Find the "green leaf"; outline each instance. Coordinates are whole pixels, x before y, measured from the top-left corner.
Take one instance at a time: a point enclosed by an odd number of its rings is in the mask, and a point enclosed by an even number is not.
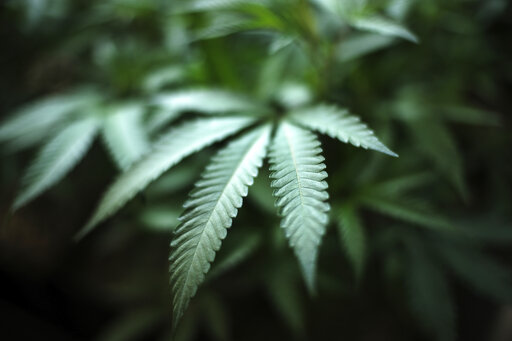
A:
[[[100,334],[96,339],[99,341],[123,341],[132,340],[135,338],[142,337],[158,324],[162,318],[162,312],[152,307],[147,308],[139,308],[135,310],[127,312],[115,319],[113,323],[109,324]]]
[[[351,262],[355,272],[357,279],[360,279],[362,275],[366,259],[366,250],[367,246],[365,230],[355,209],[353,206],[345,205],[340,208],[340,212],[337,226],[339,230],[341,243]]]
[[[81,237],[90,231],[94,226],[115,213],[139,192],[145,188],[163,173],[189,155],[231,135],[251,124],[255,120],[245,117],[224,117],[193,120],[171,129],[167,134],[163,135],[155,145],[152,151],[136,163],[113,183],[102,198],[94,214],[84,228],[77,237]]]
[[[336,56],[339,61],[344,62],[356,59],[373,52],[380,50],[393,44],[396,40],[392,37],[371,33],[363,33],[351,36],[337,45],[336,52]]]
[[[98,96],[93,92],[86,90],[77,90],[66,94],[49,96],[41,100],[36,101],[25,106],[17,111],[0,126],[0,142],[9,142],[8,147],[11,150],[17,150],[36,145],[49,136],[66,120],[70,118],[76,112],[96,102]]]
[[[155,97],[153,102],[162,109],[168,111],[193,111],[208,114],[214,114],[234,112],[250,112],[261,109],[257,104],[245,97],[231,92],[215,89],[193,89],[191,90],[185,90],[161,94]]]
[[[305,127],[318,131],[331,137],[336,138],[345,143],[349,143],[357,147],[361,147],[365,149],[372,149],[396,157],[398,155],[390,150],[375,137],[374,133],[365,124],[361,122],[359,117],[350,115],[347,110],[338,108],[334,106],[324,105],[320,105],[312,107],[304,108],[292,112],[291,117],[293,120]]]
[[[407,15],[410,11],[414,4],[417,0],[391,0],[388,6],[387,7],[387,12],[389,15],[391,17],[398,20],[403,20]]]
[[[374,196],[366,196],[361,198],[360,197],[362,204],[380,213],[405,222],[424,227],[446,231],[455,230],[454,226],[448,220],[434,212],[423,200],[407,198],[394,198]]]
[[[271,148],[270,159],[270,166],[272,182],[271,186],[275,188],[274,195],[277,199],[276,204],[282,217],[281,226],[285,231],[290,244],[299,260],[307,286],[313,293],[315,285],[316,264],[319,246],[327,224],[329,205],[325,202],[328,198],[325,167],[323,163],[324,159],[321,155],[322,149],[316,136],[310,132],[299,127],[283,122],[279,127]]]
[[[201,297],[201,309],[203,316],[204,326],[208,334],[210,340],[225,341],[231,340],[230,333],[232,329],[230,323],[229,312],[226,305],[220,297],[216,295],[211,294],[209,295],[205,295]]]
[[[434,120],[421,119],[419,120],[412,120],[407,122],[410,128],[411,135],[415,139],[419,149],[433,162],[441,173],[443,173],[458,191],[463,198],[468,198],[468,190],[464,173],[463,161],[452,134],[442,122]]]
[[[22,188],[15,201],[13,208],[15,210],[26,204],[33,199],[58,182],[81,160],[91,144],[98,129],[98,120],[90,118],[76,122],[65,128],[44,146],[37,157],[28,169],[24,176]]]
[[[126,170],[145,153],[149,150],[149,141],[143,128],[142,124],[143,108],[139,105],[134,104],[132,105],[125,105],[115,108],[111,114],[106,118],[103,131],[103,137],[116,163],[121,170]]]
[[[475,107],[471,107],[460,105],[443,105],[438,109],[443,113],[443,118],[456,122],[478,125],[499,126],[500,122],[500,118],[497,113],[481,109]]]
[[[217,251],[219,250],[233,219],[242,205],[243,198],[248,194],[248,186],[252,185],[265,156],[271,128],[267,126],[247,134],[231,143],[217,154],[209,165],[184,206],[186,210],[180,218],[181,224],[176,228],[174,237],[171,243],[170,266],[170,278],[173,300],[173,315],[174,327],[178,323],[188,305],[190,300],[195,294],[199,285],[203,282]]]
[[[304,339],[306,320],[306,316],[305,305],[303,301],[303,296],[298,286],[297,279],[299,278],[290,266],[290,262],[281,259],[271,266],[273,267],[265,281],[267,292],[271,302],[279,314],[284,323],[286,323],[293,333],[297,340]]]
[[[416,313],[417,317],[427,332],[432,334],[440,341],[451,341],[455,340],[455,311],[453,299],[445,275],[437,265],[433,263],[421,244],[416,238],[408,238],[407,243],[408,251],[407,289],[412,310]]]
[[[338,16],[342,18],[353,15],[355,13],[359,13],[363,11],[367,4],[368,0],[311,0],[317,3],[325,9]]]
[[[498,302],[506,301],[510,302],[512,298],[512,277],[508,268],[489,257],[483,254],[480,250],[450,243],[438,244],[439,253],[455,274],[478,291],[494,299]]]
[[[432,181],[433,177],[431,173],[427,172],[423,172],[421,173],[411,174],[399,176],[373,185],[364,191],[368,194],[374,195],[378,196],[382,198],[391,198],[389,197],[397,198],[401,195],[425,185]]]
[[[398,37],[408,40],[417,44],[419,41],[416,35],[415,35],[405,27],[397,22],[391,19],[377,15],[372,15],[370,16],[359,16],[352,20],[351,19],[351,23],[355,28],[376,33],[387,36]]]
[[[246,5],[263,5],[267,4],[268,0],[195,0],[193,1],[187,1],[186,5],[177,7],[177,11],[182,12],[202,12],[221,11],[237,9]]]
[[[177,111],[170,111],[160,108],[147,119],[146,128],[149,134],[152,134],[157,132],[171,122],[180,116],[181,113]]]
[[[237,15],[229,13],[220,14],[216,13],[207,25],[197,30],[193,35],[192,41],[196,40],[211,39],[218,38],[245,31],[256,28],[258,27],[253,21],[245,16]]]

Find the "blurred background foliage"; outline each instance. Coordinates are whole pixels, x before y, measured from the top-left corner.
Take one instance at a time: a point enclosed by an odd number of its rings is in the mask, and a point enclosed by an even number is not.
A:
[[[512,339],[511,274],[512,210],[511,113],[509,97],[512,89],[512,4],[505,0],[407,0],[369,1],[301,0],[251,1],[87,0],[7,0],[0,4],[1,55],[0,110],[8,130],[0,128],[2,146],[0,209],[2,218],[0,236],[2,339],[107,340],[168,340],[171,334],[168,265],[168,244],[184,199],[215,150],[211,148],[187,159],[148,188],[117,215],[78,243],[72,238],[86,220],[107,184],[150,148],[151,142],[161,131],[181,117],[207,111],[222,112],[226,93],[206,94],[201,101],[188,102],[185,89],[222,88],[278,108],[312,102],[336,103],[361,116],[401,158],[395,159],[322,139],[329,179],[332,210],[328,232],[324,238],[320,254],[317,297],[309,297],[275,213],[267,171],[262,171],[212,268],[177,332],[177,340],[340,340],[508,340]],[[90,117],[104,117],[101,140],[83,135],[92,147],[64,179],[33,202],[12,213],[11,209],[25,168],[37,154],[37,148],[64,129],[86,122]],[[169,91],[182,96],[169,102],[154,100]],[[9,121],[10,114],[26,114],[26,121]],[[75,135],[72,129],[68,139],[55,144],[70,144]],[[410,30],[392,23],[403,22]]]

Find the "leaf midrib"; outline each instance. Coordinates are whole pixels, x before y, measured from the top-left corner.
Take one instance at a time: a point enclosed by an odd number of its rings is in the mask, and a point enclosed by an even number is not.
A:
[[[283,126],[284,135],[290,151],[290,153],[294,168],[294,173],[295,173],[298,185],[299,195],[300,201],[300,205],[303,209],[304,205],[304,202],[303,197],[301,180],[299,174],[294,150],[291,143],[288,131],[286,126]],[[301,209],[301,214],[304,218],[304,211],[305,210]]]

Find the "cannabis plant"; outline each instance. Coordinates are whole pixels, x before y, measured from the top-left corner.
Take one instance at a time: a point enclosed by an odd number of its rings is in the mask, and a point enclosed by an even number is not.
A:
[[[467,129],[494,129],[501,121],[500,115],[484,105],[467,104],[468,93],[486,104],[498,96],[487,76],[475,80],[459,61],[468,58],[483,65],[487,57],[470,57],[487,44],[474,21],[443,12],[464,7],[454,1],[425,3],[412,0],[245,0],[143,1],[121,0],[75,4],[62,0],[37,6],[28,1],[9,2],[10,9],[19,16],[21,33],[58,41],[43,48],[78,67],[61,86],[25,95],[20,106],[0,125],[0,142],[7,153],[24,156],[26,151],[39,148],[26,170],[10,210],[14,215],[63,180],[73,170],[115,177],[85,224],[77,228],[76,241],[83,244],[102,225],[115,225],[127,220],[115,215],[125,208],[134,224],[162,228],[171,234],[169,265],[173,323],[172,332],[181,341],[205,318],[217,340],[227,339],[218,317],[226,311],[217,291],[208,285],[251,257],[264,260],[251,266],[265,282],[246,285],[262,286],[296,338],[305,337],[305,308],[293,270],[296,263],[310,296],[346,295],[348,282],[363,291],[371,281],[394,302],[403,300],[428,335],[438,340],[455,340],[457,327],[452,278],[499,302],[511,302],[510,273],[486,252],[487,248],[512,239],[509,229],[498,227],[483,230],[463,207],[474,200],[463,155],[457,146],[459,140],[474,149],[476,138],[460,138]],[[167,315],[160,306],[150,306],[127,316],[123,324],[143,330]],[[79,163],[104,153],[95,151],[96,139],[100,139],[115,171],[102,164],[101,172]],[[490,22],[500,14],[499,0],[492,5],[478,5],[479,23]],[[250,219],[239,217],[243,226],[227,234],[244,203]],[[458,50],[448,48],[459,43],[451,34],[470,34]],[[331,262],[323,272],[320,249]],[[444,66],[432,51],[453,62]],[[182,189],[189,191],[187,201],[180,203]],[[115,339],[116,325],[103,339]],[[70,34],[59,32],[56,28],[68,25]],[[66,14],[80,19],[75,22],[65,22]],[[287,249],[294,251],[294,263],[287,258]],[[35,30],[46,22],[48,33]],[[353,150],[337,142],[371,151]],[[371,122],[381,139],[363,121]],[[438,72],[426,75],[434,63]],[[345,252],[340,259],[333,245]],[[486,166],[481,157],[472,163]],[[452,211],[441,207],[454,202]]]

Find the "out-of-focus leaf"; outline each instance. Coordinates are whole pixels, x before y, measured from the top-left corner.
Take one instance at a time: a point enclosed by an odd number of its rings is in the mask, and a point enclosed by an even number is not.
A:
[[[143,106],[139,103],[120,105],[115,107],[105,120],[103,131],[103,136],[107,146],[118,166],[122,171],[126,170],[136,161],[149,150],[150,144],[149,139],[142,124],[142,120],[144,112]]]
[[[373,15],[369,16],[365,16],[357,17],[350,22],[355,27],[361,30],[373,32],[386,36],[397,37],[405,39],[418,44],[419,41],[416,35],[400,24],[388,18],[377,15]]]
[[[293,272],[288,267],[292,265],[280,260],[280,262],[273,266],[273,270],[269,275],[265,282],[268,296],[277,311],[283,320],[291,330],[295,336],[301,339],[304,335],[306,321],[305,318],[305,308],[302,296],[300,292],[298,284]]]
[[[424,327],[426,332],[433,335],[437,341],[455,341],[455,310],[453,300],[446,277],[437,264],[433,263],[431,259],[432,257],[426,253],[420,242],[417,238],[409,238],[406,240],[407,246],[408,263],[406,274],[407,291],[411,308],[416,313],[417,319]]]
[[[498,302],[512,302],[512,275],[507,267],[497,262],[493,259],[483,254],[480,250],[473,248],[472,249],[459,245],[442,243],[438,249],[441,256],[450,267],[454,273],[469,285],[473,287],[479,292],[495,299]]]
[[[157,132],[166,127],[167,124],[171,122],[175,119],[178,118],[181,113],[180,111],[173,111],[162,109],[158,109],[156,112],[152,113],[148,120],[146,124],[148,133],[152,134]]]
[[[93,107],[99,99],[97,94],[93,91],[85,89],[78,89],[78,90],[65,94],[50,96],[38,101],[33,102],[18,110],[0,126],[0,142],[8,143],[8,148],[13,151],[33,146],[39,143],[47,137],[52,135],[61,125],[63,122],[72,118],[78,113],[89,107]]]
[[[213,340],[220,341],[227,341],[231,339],[230,334],[231,329],[229,316],[227,308],[221,299],[217,295],[212,294],[208,295],[203,295],[201,298],[201,303],[203,316],[208,333]]]
[[[193,34],[192,40],[213,39],[222,37],[252,29],[258,28],[251,19],[244,16],[235,15],[231,14],[215,15],[210,22],[206,26],[199,29]]]
[[[207,280],[210,281],[215,279],[227,272],[236,267],[242,263],[254,253],[261,244],[261,239],[259,235],[253,234],[246,234],[245,237],[239,239],[235,248],[231,250],[226,256],[218,260],[213,266],[207,277]]]
[[[154,206],[149,207],[141,212],[139,218],[140,222],[149,228],[149,229],[157,231],[164,231],[166,232],[173,231],[177,225],[179,221],[178,219],[181,212],[177,210],[170,205],[166,205],[158,206],[152,205]]]
[[[398,20],[403,20],[407,15],[417,0],[391,0],[389,4],[386,9],[386,10],[390,17],[395,19]]]
[[[398,199],[374,196],[365,196],[359,199],[366,206],[382,214],[416,225],[429,228],[443,230],[453,230],[455,227],[446,219],[432,210],[427,203],[419,199],[404,198]]]
[[[253,113],[256,111],[261,110],[261,106],[249,99],[243,96],[223,90],[201,89],[192,89],[173,92],[166,94],[160,94],[154,98],[154,103],[164,110],[173,112],[180,111],[194,111],[207,114],[214,114],[234,112],[239,113]]]
[[[412,137],[417,141],[418,147],[424,154],[434,162],[440,172],[447,177],[463,198],[468,198],[468,191],[464,175],[462,159],[452,135],[446,126],[436,120],[426,119],[408,121]]]
[[[282,85],[279,89],[276,95],[276,99],[283,105],[287,108],[295,108],[303,106],[309,104],[312,100],[313,95],[308,87],[303,84],[297,83],[287,82]]]
[[[357,279],[361,278],[365,266],[367,249],[366,232],[354,207],[348,205],[344,205],[340,208],[337,226],[339,231],[341,244],[353,266]]]
[[[172,129],[167,134],[163,135],[153,148],[153,152],[148,154],[117,179],[106,192],[99,204],[97,209],[89,221],[76,238],[81,237],[90,231],[96,225],[116,212],[138,193],[145,188],[153,181],[170,168],[180,162],[186,157],[246,127],[254,121],[250,118],[232,117],[216,118],[200,119],[185,123]]]
[[[339,61],[344,62],[356,59],[387,47],[396,42],[395,38],[391,36],[381,35],[373,33],[362,33],[355,35],[353,35],[339,43],[336,49],[336,56]]]
[[[184,5],[178,6],[176,10],[179,12],[207,12],[225,10],[229,10],[238,9],[246,5],[266,5],[268,2],[268,0],[194,0],[190,1],[186,1]]]
[[[157,310],[151,308],[147,308],[127,313],[116,320],[103,331],[97,339],[99,341],[130,341],[143,336],[155,326],[163,317],[163,313]]]
[[[26,204],[62,179],[82,158],[91,144],[98,129],[99,123],[97,119],[93,118],[88,118],[76,122],[65,128],[44,146],[37,157],[33,162],[24,175],[22,188],[15,201],[13,208],[15,210]]]
[[[486,125],[495,126],[499,125],[500,121],[499,117],[496,113],[471,107],[456,105],[446,105],[439,108],[442,113],[444,118],[451,121],[469,124],[480,125]]]
[[[149,93],[153,93],[160,90],[166,86],[184,80],[185,76],[185,69],[181,66],[171,66],[159,69],[151,73],[146,76],[143,82],[143,88]]]
[[[418,188],[424,186],[432,181],[433,175],[427,172],[423,172],[419,173],[401,176],[387,180],[371,186],[368,190],[370,193],[384,197],[396,197],[404,194],[410,191]]]

